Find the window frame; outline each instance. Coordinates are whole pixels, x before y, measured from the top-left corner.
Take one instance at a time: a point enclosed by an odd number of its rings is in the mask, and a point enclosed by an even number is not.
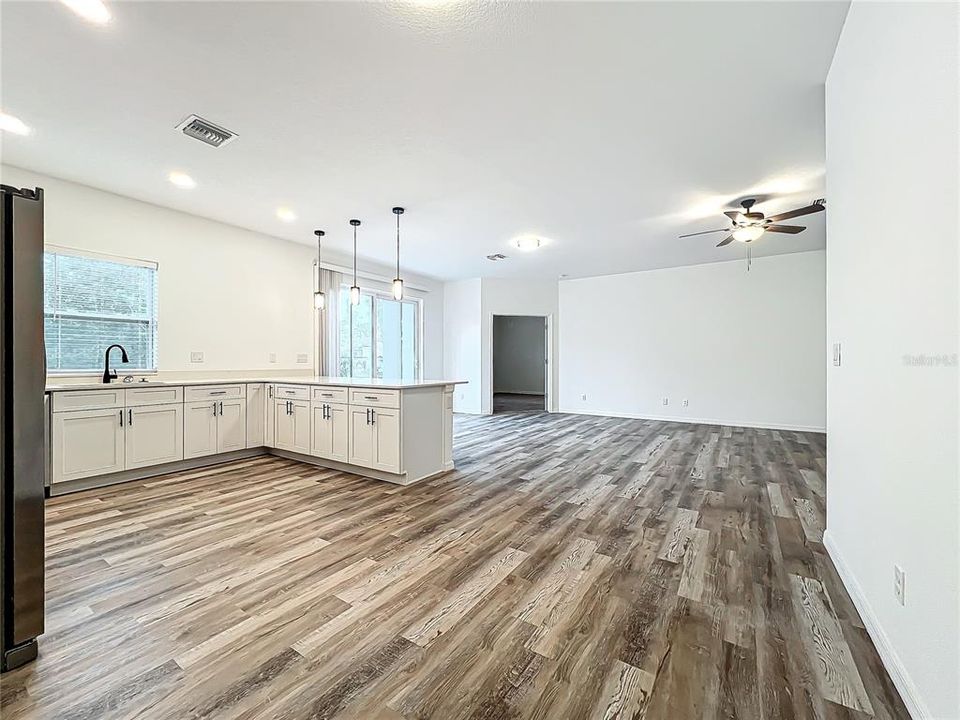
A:
[[[378,330],[376,319],[376,304],[378,299],[396,302],[408,302],[416,305],[416,328],[414,340],[414,354],[416,366],[414,376],[414,380],[423,380],[423,299],[418,297],[406,296],[400,301],[396,301],[391,291],[372,288],[361,288],[361,295],[367,295],[372,297],[371,315],[372,321],[371,338],[373,369],[376,370]],[[337,326],[334,334],[336,351],[336,370],[339,374],[342,358],[341,349],[339,339],[339,316]],[[340,286],[339,295],[343,297],[345,292],[349,295],[350,283],[343,281]],[[352,327],[352,304],[350,308]],[[348,376],[338,376],[354,378],[352,374]],[[352,351],[349,356],[352,364]],[[351,334],[351,351],[352,349],[352,331]],[[371,376],[374,380],[379,378]]]
[[[64,246],[51,243],[44,243],[43,253],[48,253],[109,262],[137,267],[142,267],[154,270],[154,317],[153,321],[154,337],[153,367],[136,369],[126,374],[135,375],[157,375],[159,371],[160,301],[159,285],[160,281],[159,262]],[[47,376],[68,377],[85,377],[102,376],[103,369],[54,369],[47,366]]]

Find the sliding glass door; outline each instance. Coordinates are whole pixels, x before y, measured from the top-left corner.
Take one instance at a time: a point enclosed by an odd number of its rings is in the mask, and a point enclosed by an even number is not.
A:
[[[349,303],[349,288],[343,287],[339,299],[339,375],[347,377],[409,380],[419,378],[420,336],[420,301],[415,299],[395,300],[387,294],[367,291],[361,293],[361,301],[356,307]]]

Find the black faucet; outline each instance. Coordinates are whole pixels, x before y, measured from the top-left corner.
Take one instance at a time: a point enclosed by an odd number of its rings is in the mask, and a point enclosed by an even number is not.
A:
[[[109,359],[110,351],[114,348],[119,348],[122,354],[121,360],[124,364],[129,362],[128,356],[126,350],[120,344],[112,344],[105,350],[104,365],[104,373],[102,379],[103,383],[109,383],[113,379],[117,378],[117,374],[115,371],[111,371],[109,365]]]

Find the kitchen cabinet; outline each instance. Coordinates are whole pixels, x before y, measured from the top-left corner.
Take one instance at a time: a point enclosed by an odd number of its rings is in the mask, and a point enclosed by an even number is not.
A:
[[[203,400],[184,403],[184,455],[185,459],[238,450],[246,448],[246,400],[243,396],[225,400]]]
[[[274,448],[305,454],[309,454],[311,445],[310,418],[310,402],[305,400],[296,400],[274,399],[275,428],[274,437]]]
[[[183,460],[183,404],[177,403],[150,405],[126,409],[126,424],[124,430],[124,470]]]
[[[454,398],[453,386],[445,389],[443,395],[443,414],[442,437],[442,460],[445,468],[453,468],[453,396]]]
[[[223,400],[218,402],[217,430],[217,452],[228,452],[243,449],[247,446],[246,436],[247,424],[247,406],[245,397],[231,400]]]
[[[210,400],[203,400],[184,403],[183,438],[184,459],[206,456],[217,452],[217,437],[218,401]]]
[[[250,448],[263,446],[265,442],[264,434],[265,404],[266,387],[264,383],[247,383],[246,396],[246,447]]]
[[[268,382],[265,386],[264,409],[264,446],[269,448],[275,446],[275,385]]]
[[[400,411],[397,409],[351,405],[349,413],[349,463],[393,473],[401,473],[401,461]]]
[[[54,412],[52,423],[52,484],[120,471],[124,470],[125,452],[124,434],[125,420],[123,408],[104,408],[89,410],[79,410],[68,412]]]
[[[325,403],[318,403],[314,402],[311,407],[312,414],[311,431],[311,443],[310,454],[319,457],[344,462],[348,462],[348,439],[349,433],[348,406],[343,404]]]

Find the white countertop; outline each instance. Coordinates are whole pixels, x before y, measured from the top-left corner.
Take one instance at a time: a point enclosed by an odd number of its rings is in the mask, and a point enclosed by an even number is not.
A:
[[[424,380],[369,379],[317,376],[268,377],[252,375],[248,377],[214,377],[204,378],[149,380],[145,382],[137,381],[126,383],[116,379],[108,385],[126,387],[173,386],[190,386],[214,384],[259,383],[314,385],[367,388],[400,389],[431,387],[460,384],[466,384],[467,381],[442,379]],[[46,392],[70,391],[100,389],[108,386],[98,379],[85,382],[47,383]]]

